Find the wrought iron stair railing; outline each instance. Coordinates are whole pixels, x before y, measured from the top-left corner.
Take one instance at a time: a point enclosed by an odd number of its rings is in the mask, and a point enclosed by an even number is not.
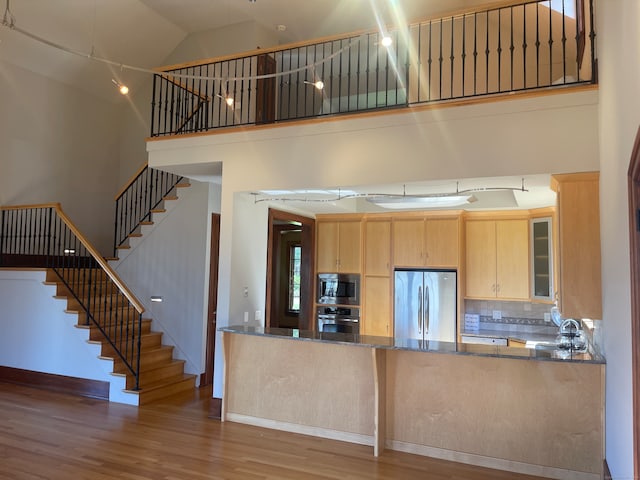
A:
[[[127,240],[135,232],[146,222],[150,222],[152,214],[167,197],[170,192],[183,182],[183,177],[178,175],[151,168],[146,163],[123,188],[116,196],[114,247],[114,257],[117,257],[117,251]]]
[[[98,252],[83,236],[62,210],[60,204],[47,204],[30,206],[0,207],[0,267],[35,268],[45,268],[55,272],[80,308],[79,321],[85,325],[97,327],[111,346],[126,369],[135,379],[135,390],[139,390],[140,358],[142,335],[142,314],[145,309]]]
[[[242,55],[160,68],[154,77],[152,98],[151,137],[202,132],[225,127],[260,124],[409,106],[518,92],[596,83],[595,33],[593,18],[593,0],[523,0],[517,3],[424,21],[386,32],[392,43],[387,44],[379,31],[340,36],[327,40],[261,50]]]

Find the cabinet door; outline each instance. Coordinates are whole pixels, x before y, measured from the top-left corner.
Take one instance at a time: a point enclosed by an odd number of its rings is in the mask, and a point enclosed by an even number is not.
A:
[[[338,267],[338,222],[318,222],[316,226],[317,232],[317,243],[316,247],[317,255],[317,271],[328,273],[336,272]]]
[[[529,222],[525,219],[521,220],[504,220],[496,221],[496,259],[497,263],[496,272],[496,293],[499,298],[529,299],[529,237],[528,230]]]
[[[366,277],[364,288],[364,307],[360,327],[361,335],[392,336],[391,311],[391,292],[390,277]]]
[[[559,175],[558,205],[560,274],[559,295],[563,317],[602,319],[602,295],[599,196],[599,175],[586,173],[566,176]]]
[[[426,224],[425,250],[426,252],[426,262],[428,266],[437,267],[457,267],[459,255],[458,228],[458,219],[427,219]]]
[[[466,288],[465,295],[471,297],[479,297],[490,298],[496,296],[496,230],[495,221],[476,221],[468,220],[466,224]]]
[[[367,275],[377,275],[386,276],[390,275],[391,230],[391,221],[368,221],[365,225],[364,246],[365,244],[364,267],[364,273]]]
[[[425,265],[423,256],[425,232],[425,223],[424,219],[415,219],[411,220],[393,220],[393,252],[394,266],[399,267],[421,267]]]
[[[361,241],[361,221],[346,221],[344,222],[338,222],[338,271],[344,273],[361,273],[361,249],[360,245]]]

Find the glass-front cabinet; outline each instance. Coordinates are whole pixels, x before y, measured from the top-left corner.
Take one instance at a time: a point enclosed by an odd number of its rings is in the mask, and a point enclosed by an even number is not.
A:
[[[531,286],[532,290],[531,294],[533,299],[544,300],[554,300],[553,255],[552,226],[552,218],[548,217],[531,219],[531,240],[530,244],[531,248]]]

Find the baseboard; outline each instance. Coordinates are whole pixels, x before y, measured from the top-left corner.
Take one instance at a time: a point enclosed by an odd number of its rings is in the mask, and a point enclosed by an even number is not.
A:
[[[217,420],[221,420],[222,402],[221,398],[214,397],[210,399],[209,409],[209,413],[208,417]]]
[[[601,476],[598,474],[589,473],[512,461],[479,455],[471,454],[404,442],[391,440],[387,440],[385,446],[390,449],[418,455],[426,456],[459,463],[523,474],[563,480],[600,480]]]
[[[374,440],[373,436],[369,435],[338,431],[330,429],[303,425],[255,417],[234,413],[227,413],[225,420],[259,427],[272,429],[307,435],[341,441],[364,445],[373,446]]]
[[[44,389],[57,392],[109,401],[109,382],[72,377],[8,367],[0,366],[0,382],[3,382]]]

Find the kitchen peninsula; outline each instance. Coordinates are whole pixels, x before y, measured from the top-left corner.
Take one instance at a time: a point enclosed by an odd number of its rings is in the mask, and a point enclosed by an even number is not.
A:
[[[596,353],[579,354],[565,359],[557,358],[554,348],[533,349],[441,342],[424,342],[385,337],[239,326],[223,328],[225,367],[222,419],[374,446],[373,454],[377,455],[385,448],[510,471],[562,479],[602,479],[604,453],[604,359]]]

